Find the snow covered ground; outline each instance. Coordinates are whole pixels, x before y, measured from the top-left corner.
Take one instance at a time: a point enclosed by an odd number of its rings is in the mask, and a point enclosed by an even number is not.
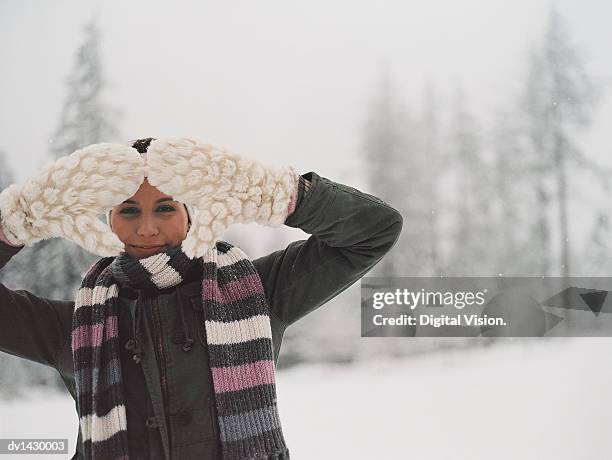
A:
[[[612,340],[603,338],[577,338],[545,342],[509,343],[483,349],[449,351],[413,357],[401,362],[381,361],[344,367],[316,365],[300,366],[279,373],[278,397],[285,436],[294,460],[327,459],[488,459],[603,459],[612,457],[612,413],[610,409],[612,401]],[[27,400],[0,402],[0,438],[21,437],[69,438],[70,452],[74,451],[77,422],[72,399],[39,392]]]

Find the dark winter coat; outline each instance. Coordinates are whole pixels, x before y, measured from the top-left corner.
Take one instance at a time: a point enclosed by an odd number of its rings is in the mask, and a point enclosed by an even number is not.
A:
[[[142,323],[144,342],[141,363],[135,362],[130,345],[136,326],[132,320],[136,301],[135,293],[125,289],[120,290],[119,297],[123,305],[119,320],[122,371],[126,402],[130,459],[220,459],[219,431],[208,359],[199,278],[196,274],[179,285],[161,292],[150,310],[140,309],[146,314]],[[372,268],[394,246],[402,227],[402,218],[398,211],[378,198],[310,172],[302,176],[312,182],[310,191],[301,191],[295,211],[284,223],[312,235],[308,239],[291,242],[287,247],[253,261],[262,281],[271,310],[270,316],[275,358],[277,362],[284,331],[287,327],[345,290]],[[11,290],[0,283],[0,350],[53,367],[58,370],[70,394],[76,400],[76,393],[71,348],[71,325],[74,302],[43,298],[23,290]],[[0,269],[21,249],[0,242]],[[81,430],[73,459],[82,458]]]

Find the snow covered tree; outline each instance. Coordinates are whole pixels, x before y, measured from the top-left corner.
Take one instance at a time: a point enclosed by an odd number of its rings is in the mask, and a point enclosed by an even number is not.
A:
[[[419,130],[420,136],[420,146],[425,164],[423,170],[424,181],[423,185],[424,193],[422,198],[426,203],[426,212],[428,224],[424,237],[428,240],[428,254],[426,262],[428,263],[426,274],[430,276],[438,276],[443,274],[442,231],[440,217],[446,210],[441,195],[440,186],[443,180],[444,166],[440,146],[440,137],[441,133],[439,115],[438,103],[435,90],[432,83],[428,81],[423,94],[423,104]]]
[[[495,248],[495,273],[501,273],[505,276],[526,276],[539,274],[539,251],[535,247],[539,243],[533,239],[534,223],[538,223],[538,218],[534,216],[536,202],[533,198],[532,175],[529,165],[529,154],[523,134],[524,127],[520,118],[517,114],[516,100],[513,99],[508,107],[499,108],[493,118],[493,124],[490,131],[489,145],[494,156],[493,179],[494,219],[497,238],[497,244]]]
[[[558,229],[560,275],[568,277],[571,271],[571,250],[569,234],[569,190],[571,178],[567,170],[573,165],[593,173],[606,184],[608,179],[602,175],[597,164],[582,154],[577,146],[576,137],[578,130],[589,127],[599,92],[595,83],[586,70],[583,57],[570,40],[568,29],[558,11],[553,7],[549,14],[547,30],[541,42],[533,46],[530,54],[524,96],[524,112],[529,128],[529,137],[534,160],[534,187],[538,201],[536,234],[541,253],[541,275],[550,274],[553,256],[550,248],[551,228]],[[555,209],[557,214],[556,225],[548,221]]]
[[[492,276],[494,253],[496,247],[496,228],[492,226],[493,220],[492,184],[491,163],[485,156],[481,131],[478,123],[469,110],[468,99],[461,88],[457,88],[452,104],[448,146],[449,166],[452,170],[454,223],[451,238],[451,245],[447,268],[452,275],[471,276]]]
[[[100,49],[100,32],[99,27],[94,19],[84,27],[84,39],[77,51],[74,67],[67,81],[67,87],[68,93],[60,115],[60,121],[52,140],[51,152],[53,157],[57,158],[71,153],[75,150],[90,144],[105,141],[111,141],[117,137],[118,131],[115,123],[120,112],[105,102],[104,95],[107,85],[104,75]]]
[[[558,220],[560,232],[562,275],[569,276],[570,270],[570,252],[568,210],[568,162],[587,162],[572,139],[573,128],[589,126],[596,98],[595,86],[585,69],[582,58],[570,41],[565,24],[557,11],[552,9],[550,15],[544,48],[544,56],[551,98],[550,108],[550,133],[552,137],[552,153],[555,179],[557,187],[558,211]]]
[[[526,166],[536,201],[534,208],[534,215],[531,232],[534,237],[534,245],[533,250],[537,257],[537,267],[539,275],[549,275],[553,264],[553,254],[551,238],[550,217],[553,205],[552,199],[553,187],[550,172],[551,156],[548,146],[550,118],[548,107],[546,84],[541,76],[544,71],[544,64],[540,54],[532,48],[528,58],[524,91],[520,100],[528,151],[530,158]]]
[[[93,143],[114,141],[118,131],[114,124],[118,112],[104,102],[104,93],[106,86],[100,52],[100,31],[94,19],[84,27],[84,39],[77,51],[75,63],[67,82],[67,96],[61,112],[60,121],[53,137],[51,156],[55,159],[71,153],[75,150]],[[27,248],[31,255],[26,277],[21,284],[32,292],[52,298],[72,299],[85,272],[98,257],[84,250],[77,245],[64,239],[55,238],[39,242],[33,248]],[[42,259],[46,263],[38,263]]]
[[[363,149],[364,167],[370,184],[368,188],[377,196],[397,208],[408,225],[404,225],[401,236],[393,250],[372,271],[370,276],[418,276],[425,273],[429,267],[427,261],[430,246],[427,241],[427,234],[430,223],[431,205],[427,200],[425,183],[428,177],[426,161],[423,150],[419,148],[418,121],[410,114],[400,98],[388,71],[384,69],[377,90],[367,107],[367,117],[363,126]]]

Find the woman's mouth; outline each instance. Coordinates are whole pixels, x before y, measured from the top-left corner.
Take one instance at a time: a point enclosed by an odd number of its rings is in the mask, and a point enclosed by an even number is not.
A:
[[[147,254],[151,253],[151,254],[162,251],[165,249],[166,245],[150,246],[151,245],[145,246],[130,245],[132,248],[141,253],[147,253]]]

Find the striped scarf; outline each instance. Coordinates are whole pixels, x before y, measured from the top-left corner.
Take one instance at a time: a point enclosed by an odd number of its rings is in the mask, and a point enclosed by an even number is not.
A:
[[[118,294],[120,286],[129,285],[149,294],[180,284],[196,262],[203,264],[202,293],[208,349],[224,459],[289,459],[289,453],[283,437],[276,401],[275,368],[268,305],[261,280],[253,264],[239,247],[220,241],[201,258],[190,260],[179,246],[140,260],[134,259],[123,252],[117,257],[102,258],[92,266],[84,278],[76,298],[72,329],[72,347],[77,395],[77,407],[85,457],[89,459],[129,459],[125,400],[122,384],[118,329],[119,307]]]

